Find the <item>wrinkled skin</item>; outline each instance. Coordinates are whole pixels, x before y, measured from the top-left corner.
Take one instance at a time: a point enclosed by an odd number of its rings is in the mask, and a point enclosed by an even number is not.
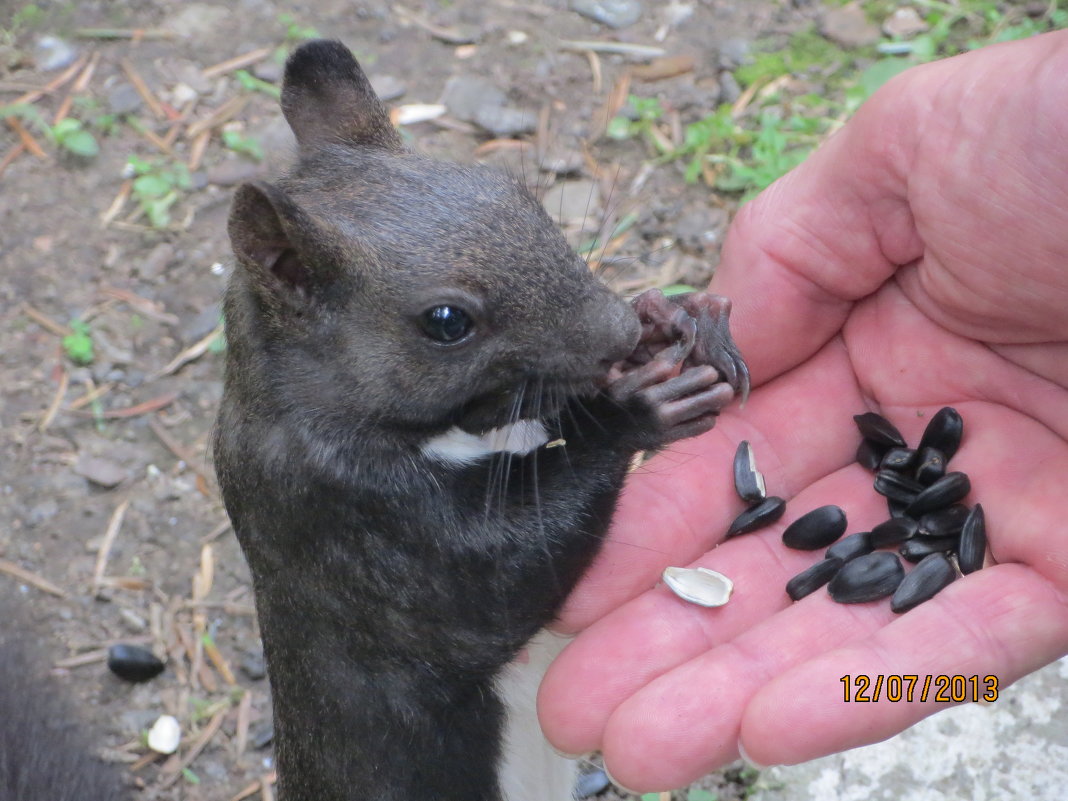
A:
[[[633,479],[624,495],[607,548],[568,602],[560,627],[582,633],[549,670],[539,699],[543,727],[556,747],[574,754],[601,747],[613,778],[636,791],[678,787],[745,752],[755,764],[789,764],[884,739],[942,707],[932,703],[844,704],[840,680],[844,674],[994,674],[1002,687],[1068,652],[1068,503],[1063,488],[1068,469],[1068,54],[1068,32],[1057,32],[912,70],[886,86],[807,162],[740,211],[712,289],[734,300],[734,333],[752,371],[755,389],[746,409],[725,411],[713,433],[669,450]],[[871,490],[871,476],[852,461],[858,437],[850,415],[870,409],[884,413],[915,443],[932,413],[945,404],[958,408],[965,421],[965,442],[951,463],[973,479],[969,502],[985,506],[990,542],[986,568],[955,582],[932,600],[898,617],[885,602],[837,606],[821,591],[791,605],[782,587],[813,561],[812,555],[783,548],[779,539],[784,525],[816,506],[835,502],[847,511],[852,532],[886,519],[885,501]],[[730,483],[730,459],[739,440],[750,439],[771,493],[789,499],[787,515],[773,527],[712,548],[741,507]],[[684,604],[653,583],[667,564],[706,565],[733,577],[737,590],[729,605],[712,611]]]

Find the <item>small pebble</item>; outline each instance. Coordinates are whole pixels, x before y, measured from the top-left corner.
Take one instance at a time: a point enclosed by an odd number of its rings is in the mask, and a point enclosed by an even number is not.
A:
[[[642,7],[638,0],[571,0],[570,5],[572,10],[597,22],[615,29],[627,27],[638,21],[642,12]]]

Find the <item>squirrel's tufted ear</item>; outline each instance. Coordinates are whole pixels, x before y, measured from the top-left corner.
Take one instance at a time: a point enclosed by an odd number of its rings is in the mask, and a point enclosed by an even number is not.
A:
[[[330,40],[315,40],[303,44],[290,55],[286,65],[280,103],[285,117],[296,137],[301,151],[332,143],[376,147],[397,152],[403,149],[400,136],[353,55],[341,42]]]
[[[301,304],[328,291],[337,282],[344,257],[337,231],[310,216],[282,190],[270,184],[256,181],[241,185],[235,194],[228,222],[228,229],[234,253],[240,266],[247,270],[253,279],[270,294],[290,304]]]

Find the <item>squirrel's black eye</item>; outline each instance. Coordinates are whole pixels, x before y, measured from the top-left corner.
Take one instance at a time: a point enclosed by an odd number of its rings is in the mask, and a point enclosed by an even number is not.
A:
[[[445,305],[439,305],[429,309],[422,314],[419,321],[425,334],[436,341],[444,343],[454,343],[465,337],[473,327],[473,323],[469,315],[462,309],[458,307]]]

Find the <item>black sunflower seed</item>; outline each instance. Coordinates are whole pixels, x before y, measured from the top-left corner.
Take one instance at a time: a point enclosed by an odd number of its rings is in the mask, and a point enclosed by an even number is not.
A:
[[[856,532],[845,537],[830,547],[825,554],[826,559],[835,558],[847,562],[857,557],[869,553],[874,549],[870,541],[869,532]]]
[[[887,449],[886,446],[876,443],[868,439],[863,439],[857,449],[855,460],[864,467],[874,472],[878,469],[882,458]]]
[[[899,545],[915,536],[919,527],[918,522],[908,517],[901,517],[888,520],[876,526],[871,530],[869,539],[874,549]]]
[[[749,508],[736,517],[728,529],[726,537],[731,537],[750,532],[768,525],[778,520],[784,514],[786,503],[781,497],[771,496],[761,502]]]
[[[962,574],[968,574],[982,568],[985,558],[987,540],[985,522],[985,515],[981,504],[976,504],[972,509],[963,525],[958,546],[958,562]]]
[[[960,444],[963,433],[963,421],[959,413],[953,407],[942,407],[931,419],[925,429],[918,447],[921,451],[926,448],[935,448],[942,452],[947,463],[956,452]]]
[[[932,553],[948,553],[957,549],[959,538],[955,536],[945,536],[941,537],[916,537],[903,543],[899,549],[901,556],[909,562],[916,563]]]
[[[917,533],[921,536],[934,537],[955,536],[959,534],[970,511],[965,504],[954,504],[945,508],[925,514],[919,519],[919,529]]]
[[[901,471],[905,471],[910,469],[916,460],[917,453],[914,449],[906,448],[892,448],[885,453],[880,463],[880,469],[891,469]]]
[[[874,483],[874,487],[877,492],[894,501],[901,503],[910,504],[924,488],[916,481],[894,470],[880,469],[876,475]]]
[[[907,516],[905,512],[908,504],[888,498],[887,501],[888,512],[892,518],[899,518]]]
[[[956,571],[945,555],[940,553],[934,553],[924,558],[900,583],[891,600],[891,610],[896,613],[903,613],[932,597],[956,578]]]
[[[876,443],[889,447],[906,447],[906,442],[896,427],[889,420],[878,414],[870,412],[854,416],[854,420],[863,437]]]
[[[826,505],[813,510],[793,521],[783,532],[783,541],[788,547],[801,550],[815,550],[823,548],[838,540],[846,530],[847,524],[846,515],[840,507],[832,505]]]
[[[107,666],[114,674],[127,681],[134,682],[143,682],[153,678],[164,670],[165,664],[150,651],[142,647],[119,643],[108,648]]]
[[[736,491],[742,499],[751,504],[758,503],[766,497],[765,483],[762,474],[756,469],[754,453],[749,442],[743,440],[738,446],[734,460],[733,469]]]
[[[839,603],[861,603],[879,599],[891,595],[898,587],[904,576],[904,570],[899,558],[893,553],[883,551],[864,555],[844,564],[831,581],[828,588],[832,598]]]
[[[926,448],[919,451],[918,464],[915,473],[915,477],[922,485],[927,486],[945,475],[947,459],[942,452],[934,448]]]
[[[918,518],[929,512],[934,511],[953,504],[963,499],[970,491],[970,481],[966,473],[960,472],[950,472],[920,492],[910,503],[905,513],[914,518]]]
[[[797,601],[811,593],[829,582],[843,565],[842,560],[837,558],[827,558],[817,563],[790,579],[786,586],[786,592],[792,600]]]

